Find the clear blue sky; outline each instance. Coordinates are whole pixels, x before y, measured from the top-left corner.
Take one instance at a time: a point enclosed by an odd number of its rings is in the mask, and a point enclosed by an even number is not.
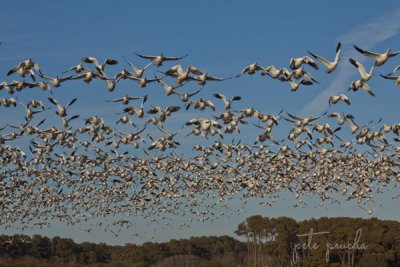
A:
[[[347,57],[352,55],[369,67],[371,62],[353,51],[352,44],[382,53],[389,47],[396,51],[400,49],[400,6],[398,1],[387,1],[383,4],[373,1],[230,1],[172,1],[95,1],[73,2],[61,4],[49,1],[10,1],[2,5],[2,15],[0,19],[0,41],[4,42],[0,48],[0,79],[10,81],[10,77],[5,76],[10,67],[29,57],[38,62],[44,73],[52,77],[79,63],[82,56],[93,56],[103,59],[107,57],[120,59],[120,67],[110,68],[110,72],[122,69],[124,56],[140,65],[146,62],[135,57],[134,53],[153,54],[163,53],[170,56],[189,55],[180,63],[195,65],[212,75],[224,77],[235,75],[250,63],[257,62],[263,66],[274,64],[278,67],[288,67],[290,58],[302,56],[309,50],[328,58],[333,58],[338,40],[343,44],[342,66],[329,76],[322,71],[314,72],[319,85],[301,88],[295,93],[290,92],[288,85],[257,75],[207,86],[202,94],[220,92],[229,95],[241,95],[244,99],[237,107],[253,106],[270,113],[276,113],[282,109],[295,114],[320,114],[327,109],[327,99],[323,98],[325,92],[347,92],[348,85],[358,74],[354,68],[347,68]],[[142,232],[143,239],[129,237],[133,230],[121,231],[119,238],[115,238],[111,233],[98,230],[87,233],[78,228],[57,224],[46,230],[28,230],[27,234],[38,233],[52,236],[57,235],[74,238],[78,242],[87,241],[118,243],[147,241],[151,234],[159,241],[196,235],[232,234],[237,224],[250,215],[259,214],[266,216],[289,216],[298,219],[325,216],[367,216],[355,203],[344,202],[328,209],[314,208],[316,201],[311,201],[307,208],[291,208],[292,201],[283,200],[270,208],[261,207],[250,202],[239,216],[226,216],[211,223],[192,223],[191,229],[179,231],[178,227],[161,229],[157,224],[150,224],[142,218],[135,218],[136,231]],[[105,84],[99,82],[87,85],[82,82],[73,81],[53,91],[56,98],[66,101],[78,96],[75,112],[85,115],[115,113],[112,106],[105,105],[103,100],[116,98],[128,93],[134,95],[151,94],[151,105],[166,105],[174,102],[166,100],[160,87],[156,85],[141,89],[132,83],[124,84],[111,93],[107,92]],[[350,112],[363,122],[382,117],[386,123],[398,122],[398,102],[400,89],[391,82],[376,77],[369,83],[377,96],[373,98],[362,92],[353,95],[351,108],[341,106],[342,110]],[[373,214],[379,218],[399,220],[398,201],[385,197],[381,201],[385,205]],[[0,125],[24,120],[22,110],[1,110]],[[400,62],[400,55],[378,70],[376,74],[388,72]],[[20,95],[21,100],[31,97],[43,98],[44,94],[31,91]],[[177,225],[182,222],[183,218],[176,218]],[[0,232],[9,233],[11,231],[0,228]],[[4,89],[0,96],[6,96]]]

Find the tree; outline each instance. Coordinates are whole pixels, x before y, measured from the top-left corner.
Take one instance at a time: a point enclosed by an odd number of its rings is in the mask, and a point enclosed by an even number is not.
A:
[[[50,258],[53,254],[53,247],[51,241],[48,237],[42,237],[38,235],[34,235],[32,238],[32,244],[31,255],[38,258],[50,259]]]

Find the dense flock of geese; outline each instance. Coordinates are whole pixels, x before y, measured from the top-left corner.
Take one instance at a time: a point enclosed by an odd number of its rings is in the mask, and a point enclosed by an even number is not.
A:
[[[109,225],[130,227],[133,222],[124,216],[142,216],[160,220],[171,214],[183,216],[197,215],[200,221],[211,220],[225,213],[217,213],[216,207],[228,207],[234,215],[241,211],[229,208],[229,200],[240,197],[244,203],[249,198],[259,198],[261,204],[272,205],[284,190],[291,191],[299,204],[303,196],[316,195],[323,201],[337,201],[338,196],[363,204],[372,199],[387,186],[394,186],[400,179],[399,165],[400,145],[400,123],[387,125],[380,120],[361,125],[353,115],[335,111],[312,117],[301,117],[282,111],[276,114],[269,114],[251,106],[240,110],[234,108],[236,102],[242,101],[242,96],[228,96],[214,92],[207,98],[204,89],[207,83],[223,81],[257,73],[287,83],[292,91],[318,82],[306,67],[317,71],[322,66],[331,74],[340,62],[341,46],[339,42],[333,61],[313,53],[289,60],[289,68],[263,67],[256,63],[250,64],[238,74],[227,78],[215,77],[191,65],[184,67],[179,64],[164,70],[160,68],[168,62],[176,62],[186,57],[154,56],[136,54],[142,60],[148,60],[142,69],[123,58],[130,70],[124,69],[111,76],[105,70],[120,63],[114,59],[107,59],[100,63],[95,57],[83,57],[80,63],[57,76],[48,76],[33,59],[24,60],[9,70],[7,76],[16,77],[10,82],[0,82],[0,108],[23,108],[26,117],[21,123],[3,124],[0,120],[0,225],[10,226],[16,223],[24,228],[32,225],[42,227],[55,220],[76,224],[96,218],[113,218]],[[55,99],[53,88],[63,87],[72,80],[82,80],[88,84],[95,80],[103,80],[111,93],[123,79],[135,81],[141,89],[153,82],[168,97],[176,99],[178,103],[167,107],[152,102],[145,90],[143,95],[124,95],[106,101],[118,107],[120,116],[113,122],[96,115],[83,118],[74,112],[75,103],[85,100],[75,97],[66,102]],[[374,71],[400,52],[393,53],[390,49],[381,54],[354,47],[361,54],[375,61],[368,73],[360,62],[352,58],[348,59],[361,76],[350,84],[349,91],[363,90],[372,96],[376,95],[367,83],[374,76]],[[196,116],[187,120],[178,131],[167,130],[167,121],[177,121],[176,114],[194,108]],[[259,132],[250,144],[242,143],[239,133],[244,126]],[[22,99],[22,93],[35,88],[45,91],[42,99]],[[340,102],[350,105],[350,98],[345,94],[329,96],[329,105],[336,105]],[[178,154],[176,149],[188,138],[194,142],[191,153]],[[276,137],[272,131],[282,123],[290,124],[290,131],[286,136]],[[399,66],[389,74],[380,76],[400,84],[400,76],[396,76]],[[190,83],[198,83],[201,87],[193,91],[185,91],[184,86]],[[47,121],[57,119],[61,123],[44,128]],[[156,68],[152,75],[147,75],[151,66]]]

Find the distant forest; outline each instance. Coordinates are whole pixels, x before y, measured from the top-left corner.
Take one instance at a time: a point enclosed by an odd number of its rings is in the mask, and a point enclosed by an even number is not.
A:
[[[188,239],[174,240],[164,243],[145,242],[141,245],[129,244],[122,246],[111,246],[103,243],[97,244],[86,242],[78,244],[71,239],[58,237],[50,238],[37,235],[31,237],[24,235],[0,235],[0,266],[124,266],[137,267],[141,266],[168,267],[258,267],[293,266],[316,267],[325,266],[400,267],[400,223],[396,221],[340,217],[336,218],[324,218],[296,221],[287,217],[270,218],[256,215],[248,218],[237,226],[235,233],[243,242],[228,236],[194,237]]]

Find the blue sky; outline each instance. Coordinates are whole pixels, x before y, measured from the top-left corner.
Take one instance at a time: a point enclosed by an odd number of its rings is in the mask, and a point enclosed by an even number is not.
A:
[[[279,67],[288,67],[290,58],[304,56],[308,50],[328,58],[333,58],[338,40],[344,45],[341,66],[329,76],[322,71],[313,72],[320,85],[300,88],[298,92],[292,93],[286,84],[257,75],[247,76],[219,84],[210,82],[202,92],[205,97],[217,91],[231,96],[240,94],[244,100],[236,106],[240,108],[251,105],[269,113],[278,113],[281,109],[296,114],[321,114],[328,108],[326,95],[346,91],[350,82],[358,76],[357,70],[348,63],[348,55],[361,61],[369,68],[373,62],[354,51],[352,44],[379,52],[383,52],[390,47],[395,51],[400,50],[400,6],[397,1],[385,1],[385,5],[369,0],[367,6],[357,1],[251,1],[115,1],[87,1],[80,3],[59,3],[47,1],[8,2],[3,4],[0,19],[0,41],[4,42],[0,48],[0,79],[10,81],[11,77],[5,76],[10,67],[29,57],[38,62],[44,73],[52,77],[79,63],[82,56],[93,56],[103,59],[107,57],[119,59],[120,65],[109,68],[109,72],[120,70],[124,66],[123,55],[138,65],[147,63],[135,56],[135,52],[146,54],[188,55],[181,63],[185,65],[192,64],[214,76],[227,77],[236,75],[247,65],[256,61],[264,67],[273,64]],[[141,218],[134,218],[137,231],[143,233],[141,239],[128,237],[133,230],[123,231],[117,239],[111,233],[98,230],[87,233],[75,227],[57,224],[46,230],[28,230],[27,234],[34,233],[72,237],[79,242],[85,240],[99,242],[118,243],[147,241],[152,234],[159,241],[196,235],[232,234],[237,224],[250,215],[259,214],[266,216],[288,216],[300,219],[323,216],[368,216],[354,203],[343,202],[328,209],[314,208],[316,201],[312,199],[306,208],[292,208],[290,201],[283,200],[272,207],[261,207],[250,201],[239,216],[225,216],[212,222],[204,223],[193,222],[190,229],[179,231],[178,227],[162,229],[157,225],[149,227],[147,221]],[[158,84],[141,89],[131,82],[123,84],[110,94],[103,83],[97,82],[87,85],[79,81],[71,81],[54,91],[54,97],[66,101],[78,96],[75,112],[83,115],[101,114],[106,117],[119,111],[112,106],[104,104],[104,100],[117,98],[128,93],[134,95],[150,94],[152,105],[167,105],[175,102],[166,98]],[[341,110],[350,112],[363,122],[382,117],[386,123],[398,122],[398,102],[400,91],[392,82],[375,77],[369,84],[377,95],[374,99],[363,92],[351,94],[352,107],[339,106]],[[400,220],[400,216],[396,209],[398,201],[385,196],[381,201],[385,205],[373,214],[379,218]],[[0,125],[24,120],[22,110],[2,110]],[[388,72],[400,62],[400,56],[392,59],[384,66],[376,70],[376,74]],[[23,100],[33,97],[43,98],[48,96],[40,92],[28,91],[18,96]],[[183,218],[173,218],[177,225],[182,222]],[[243,136],[243,139],[253,140],[253,136]],[[0,232],[11,233],[0,227]],[[0,95],[6,97],[4,89]],[[194,112],[187,116],[196,116]]]

